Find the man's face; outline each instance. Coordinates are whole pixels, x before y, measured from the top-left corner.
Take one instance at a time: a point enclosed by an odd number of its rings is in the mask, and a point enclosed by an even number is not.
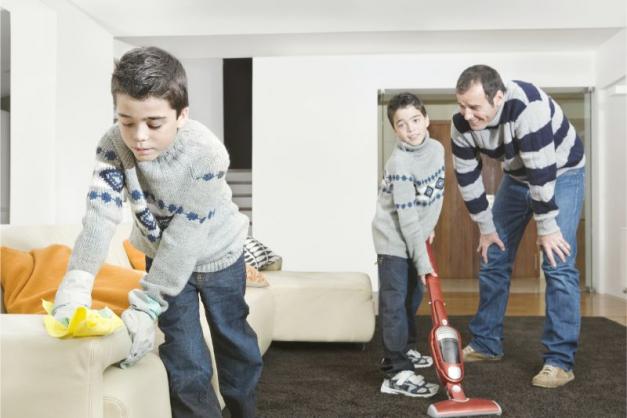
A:
[[[485,129],[489,122],[493,120],[497,113],[498,109],[503,102],[503,92],[498,90],[493,99],[493,104],[490,104],[482,86],[481,82],[474,82],[467,91],[462,94],[456,94],[458,105],[459,105],[460,113],[469,124],[472,130],[480,130]]]
[[[154,97],[149,97],[143,100],[138,100],[124,94],[116,94],[116,112],[118,119],[118,123],[123,140],[126,146],[131,150],[138,161],[148,161],[156,159],[160,154],[170,148],[176,137],[177,129],[184,125],[188,117],[188,108],[183,109],[178,118],[167,100]]]
[[[393,126],[396,134],[402,142],[412,145],[417,145],[422,143],[426,136],[427,128],[429,125],[429,118],[421,113],[420,110],[413,106],[408,106],[403,108],[399,108],[393,115]]]

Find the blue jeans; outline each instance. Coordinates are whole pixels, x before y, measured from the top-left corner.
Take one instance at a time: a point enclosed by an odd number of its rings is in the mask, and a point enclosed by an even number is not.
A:
[[[545,255],[542,267],[546,280],[546,316],[542,340],[545,347],[544,363],[560,367],[568,371],[574,367],[574,359],[578,344],[580,325],[580,306],[579,273],[575,266],[577,250],[577,232],[584,195],[584,168],[569,171],[558,177],[555,186],[555,201],[559,209],[557,223],[564,238],[571,245],[571,253],[563,263],[558,256],[554,255],[557,267],[551,267]],[[512,269],[517,249],[526,226],[533,215],[529,187],[505,174],[496,195],[492,211],[497,233],[507,249],[503,252],[495,245],[491,245],[488,250],[488,263],[482,263],[479,273],[480,289],[480,302],[477,314],[472,320],[469,327],[473,337],[470,345],[477,351],[492,355],[499,356],[503,354],[503,321],[508,300]]]
[[[204,340],[199,317],[199,294],[203,303],[211,334],[221,393],[232,417],[255,417],[255,389],[261,374],[262,362],[256,335],[246,320],[249,308],[244,299],[246,276],[243,254],[234,264],[220,271],[209,273],[193,273],[181,293],[174,297],[165,297],[170,306],[159,318],[159,326],[165,336],[165,341],[158,350],[168,374],[171,406],[173,418],[194,417],[222,417],[222,412],[218,400],[210,383],[213,372],[209,350]],[[148,269],[151,260],[147,259]]]
[[[410,349],[415,349],[416,341],[416,314],[424,293],[423,287],[412,261],[406,258],[388,255],[378,255],[379,291],[379,321],[383,341],[384,355],[380,368],[390,377],[403,370],[414,370],[413,365],[405,353]]]

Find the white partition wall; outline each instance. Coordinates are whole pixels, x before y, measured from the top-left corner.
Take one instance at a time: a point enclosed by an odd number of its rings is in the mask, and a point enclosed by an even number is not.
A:
[[[11,192],[11,224],[64,223],[79,223],[84,211],[86,193],[94,163],[96,144],[113,119],[112,105],[109,89],[109,83],[113,62],[113,37],[93,20],[65,0],[4,0],[2,6],[11,13]]]
[[[55,216],[55,162],[56,114],[55,110],[57,69],[56,62],[57,21],[55,11],[37,0],[5,0],[2,5],[10,12],[11,24],[11,117],[10,212],[10,221],[14,224],[41,223],[53,223]]]
[[[601,45],[596,54],[596,78],[595,83],[597,87],[596,108],[592,116],[597,120],[592,135],[596,142],[593,146],[593,153],[589,161],[589,173],[592,173],[593,203],[593,220],[592,243],[593,274],[598,279],[598,292],[626,298],[627,282],[626,256],[627,252],[627,171],[625,163],[627,154],[627,30],[623,30]]]

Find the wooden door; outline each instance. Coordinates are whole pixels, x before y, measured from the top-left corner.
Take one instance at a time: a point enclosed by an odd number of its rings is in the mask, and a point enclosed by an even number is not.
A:
[[[436,237],[434,248],[441,277],[445,279],[466,279],[476,277],[480,266],[480,257],[476,250],[479,239],[479,232],[477,226],[471,219],[459,191],[453,168],[450,134],[450,121],[432,121],[429,128],[431,137],[440,141],[445,148],[445,192],[442,212],[436,230]],[[537,234],[535,221],[531,220],[520,243],[511,278],[539,278],[540,264],[536,242]],[[495,194],[503,174],[499,161],[484,157],[482,175],[487,194]]]

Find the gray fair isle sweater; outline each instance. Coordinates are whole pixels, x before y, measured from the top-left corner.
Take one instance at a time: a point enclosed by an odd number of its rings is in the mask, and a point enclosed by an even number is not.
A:
[[[143,291],[160,306],[142,307],[156,315],[168,309],[163,295],[176,296],[183,288],[193,272],[214,272],[230,266],[241,256],[249,222],[232,201],[232,193],[224,178],[230,162],[225,146],[201,123],[190,120],[178,131],[172,146],[152,161],[137,161],[123,142],[117,125],[112,126],[101,140],[96,151],[96,165],[89,190],[82,231],[78,237],[68,267],[68,276],[74,271],[85,272],[95,275],[104,261],[113,233],[122,219],[123,192],[128,197],[134,220],[130,242],[154,260],[150,272],[141,281]]]
[[[444,148],[439,142],[427,136],[421,144],[414,146],[399,141],[386,164],[384,174],[379,191],[375,216],[372,225],[374,244],[377,254],[390,255],[411,259],[420,275],[424,275],[433,272],[426,248],[426,240],[436,226],[442,207],[445,181],[444,158]]]

